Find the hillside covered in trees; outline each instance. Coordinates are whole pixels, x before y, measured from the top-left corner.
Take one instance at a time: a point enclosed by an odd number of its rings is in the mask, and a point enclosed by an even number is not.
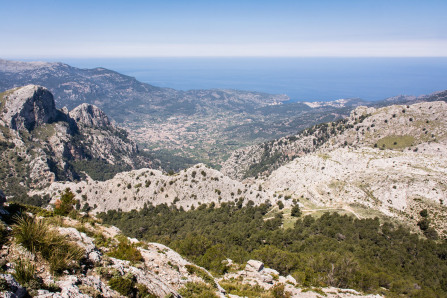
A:
[[[163,204],[155,207],[150,204],[141,210],[124,213],[115,211],[99,214],[105,223],[116,225],[127,235],[148,241],[161,242],[171,247],[189,259],[217,274],[224,274],[228,268],[225,261],[229,258],[238,263],[242,264],[250,259],[262,260],[267,266],[277,270],[282,274],[290,274],[303,286],[352,288],[368,293],[422,297],[439,297],[447,295],[447,241],[437,241],[426,239],[411,233],[405,228],[388,223],[382,223],[377,219],[356,219],[352,217],[326,213],[319,218],[308,216],[298,219],[292,228],[283,229],[283,213],[267,214],[271,206],[265,204],[258,206],[250,204],[244,207],[241,202],[223,203],[221,207],[202,205],[194,210],[187,211]]]

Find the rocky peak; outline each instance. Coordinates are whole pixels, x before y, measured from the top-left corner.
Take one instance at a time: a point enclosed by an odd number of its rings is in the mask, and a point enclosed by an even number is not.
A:
[[[109,119],[105,113],[100,109],[97,106],[85,103],[83,103],[74,109],[69,113],[70,117],[74,119],[78,124],[82,124],[88,126],[103,127],[108,126],[111,124]]]
[[[33,130],[36,126],[46,123],[50,123],[56,120],[57,112],[53,96],[50,91],[43,87],[34,85],[28,85],[23,87],[13,90],[5,94],[2,100],[2,114],[0,114],[0,118],[4,121],[5,125],[15,130],[21,130],[26,129],[29,131]]]

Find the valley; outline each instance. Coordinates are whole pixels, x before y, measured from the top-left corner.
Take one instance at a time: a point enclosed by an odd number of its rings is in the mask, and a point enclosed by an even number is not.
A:
[[[202,162],[217,168],[236,149],[268,140],[295,133],[317,123],[331,121],[347,115],[352,107],[362,104],[362,100],[354,99],[335,103],[321,104],[286,103],[290,98],[282,94],[275,95],[256,92],[217,89],[181,91],[168,88],[162,88],[139,82],[135,79],[104,68],[80,69],[61,63],[27,62],[0,60],[0,92],[16,87],[32,84],[44,86],[54,94],[56,107],[72,109],[82,103],[92,104],[100,108],[113,120],[128,131],[141,148],[155,157],[168,154],[177,156],[178,165],[165,165],[167,170],[171,169],[176,170],[190,166],[195,163]]]

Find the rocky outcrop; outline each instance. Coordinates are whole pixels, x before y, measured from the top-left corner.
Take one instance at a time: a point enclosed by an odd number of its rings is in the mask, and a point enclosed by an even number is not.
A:
[[[55,107],[53,96],[46,88],[40,86],[28,85],[27,86],[10,91],[3,99],[4,103],[2,108],[3,112],[0,116],[6,126],[12,129],[17,130],[27,129],[29,131],[33,129],[37,126],[46,123],[50,123],[56,120],[58,112]]]
[[[157,297],[182,297],[177,293],[188,283],[210,283],[210,280],[205,280],[196,272],[192,272],[187,269],[191,266],[202,272],[208,271],[191,263],[171,249],[161,244],[143,242],[120,235],[120,241],[126,241],[134,244],[133,248],[141,255],[142,259],[134,262],[107,256],[107,252],[119,244],[115,237],[120,231],[114,227],[106,227],[99,224],[82,224],[77,220],[61,218],[63,227],[52,225],[48,228],[55,230],[69,241],[74,243],[85,251],[85,258],[80,261],[80,268],[74,272],[70,270],[64,271],[62,275],[56,277],[50,272],[48,264],[44,262],[34,254],[19,245],[13,245],[9,247],[0,247],[0,256],[8,273],[15,273],[18,260],[31,264],[36,267],[34,278],[37,282],[22,285],[15,280],[11,274],[0,274],[0,297],[26,297],[30,294],[34,297],[47,298],[86,297],[123,297],[117,291],[117,285],[113,286],[110,280],[114,278],[123,278],[120,280],[133,284],[134,290],[139,287],[142,296],[151,294]],[[217,293],[222,295],[225,291],[220,287],[218,281],[208,274],[214,285]],[[103,240],[102,245],[97,244],[97,240],[90,236],[98,237]],[[84,232],[80,232],[80,227]],[[10,239],[12,244],[14,239]]]
[[[75,123],[81,124],[86,126],[101,127],[106,127],[112,124],[111,123],[108,118],[104,112],[94,105],[85,103],[80,105],[71,111],[69,112],[69,116],[77,122]]]
[[[73,241],[86,252],[84,257],[94,263],[99,263],[101,259],[102,254],[97,248],[94,243],[94,239],[90,238],[84,232],[80,232],[76,229],[71,227],[59,227],[58,232],[63,235],[66,236]]]
[[[256,287],[260,287],[266,291],[280,285],[284,286],[284,293],[289,296],[285,297],[300,297],[313,298],[322,297],[320,293],[324,293],[324,297],[365,297],[378,298],[383,296],[377,295],[364,295],[352,289],[342,289],[330,287],[331,288],[319,288],[319,293],[313,292],[311,288],[306,291],[300,288],[295,278],[290,275],[286,276],[281,276],[278,271],[270,268],[265,268],[262,262],[255,260],[249,260],[243,270],[227,273],[222,278],[218,278],[220,282],[231,281],[237,281],[241,283]],[[230,265],[232,262],[230,259],[229,261]],[[230,296],[231,297],[238,297],[236,296]]]

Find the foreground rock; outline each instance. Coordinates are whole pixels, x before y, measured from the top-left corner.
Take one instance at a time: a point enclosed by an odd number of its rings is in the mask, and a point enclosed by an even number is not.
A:
[[[209,283],[199,276],[197,272],[206,272],[210,277],[216,287],[217,295],[225,292],[207,271],[191,263],[166,246],[156,243],[146,243],[120,236],[121,242],[123,238],[130,243],[138,244],[137,250],[141,256],[141,260],[132,262],[108,256],[108,252],[117,245],[117,240],[112,235],[120,235],[119,230],[114,227],[106,227],[99,225],[82,224],[70,219],[63,219],[63,227],[53,226],[51,227],[84,250],[85,256],[81,263],[81,268],[75,272],[67,271],[60,276],[55,276],[50,273],[48,264],[36,255],[31,253],[16,243],[11,239],[12,246],[4,246],[0,251],[0,256],[4,263],[3,268],[10,273],[17,272],[17,261],[32,263],[37,270],[37,278],[47,287],[52,284],[51,289],[36,288],[39,282],[26,284],[27,290],[15,280],[10,274],[0,275],[1,297],[25,297],[29,293],[36,297],[118,297],[122,296],[111,283],[112,278],[121,278],[123,283],[132,281],[133,285],[157,297],[181,297],[177,292],[188,283]],[[94,237],[101,237],[106,245],[98,245]],[[89,233],[92,237],[78,230],[81,228]],[[197,268],[193,272],[190,267]]]

